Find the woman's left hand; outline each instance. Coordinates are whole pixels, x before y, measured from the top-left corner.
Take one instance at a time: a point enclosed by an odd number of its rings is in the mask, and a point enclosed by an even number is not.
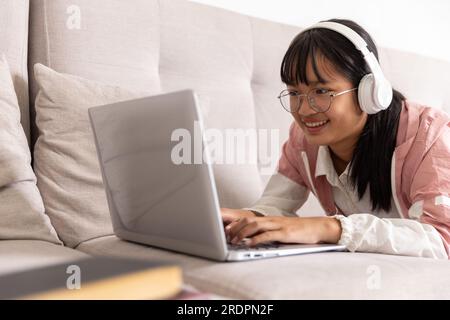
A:
[[[339,220],[332,217],[289,217],[268,216],[264,217],[247,217],[236,220],[225,227],[227,238],[231,243],[236,244],[240,242],[245,238],[250,238],[248,245],[253,246],[258,244],[276,241],[284,243],[298,243],[305,244],[328,243],[337,243],[340,238],[342,230]]]

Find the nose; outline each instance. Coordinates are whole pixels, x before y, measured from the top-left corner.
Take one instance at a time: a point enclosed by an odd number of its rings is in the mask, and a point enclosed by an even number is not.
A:
[[[303,97],[303,99],[300,99],[300,104],[298,109],[297,114],[301,116],[308,116],[313,114],[317,114],[318,112],[311,107],[308,101],[308,97]]]

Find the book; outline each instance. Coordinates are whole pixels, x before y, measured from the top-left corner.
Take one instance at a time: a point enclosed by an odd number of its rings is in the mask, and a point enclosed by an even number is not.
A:
[[[81,299],[85,300],[134,299],[167,299],[180,293],[183,285],[181,267],[169,262],[100,257],[89,257],[81,260],[0,276],[0,299],[64,300]]]

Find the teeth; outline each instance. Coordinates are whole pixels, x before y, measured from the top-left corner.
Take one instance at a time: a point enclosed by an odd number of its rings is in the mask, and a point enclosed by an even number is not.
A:
[[[329,121],[327,119],[326,121],[318,122],[310,123],[304,122],[304,124],[308,127],[317,127],[323,125]]]

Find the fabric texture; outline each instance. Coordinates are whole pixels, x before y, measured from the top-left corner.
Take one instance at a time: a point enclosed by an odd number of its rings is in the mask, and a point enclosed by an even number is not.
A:
[[[332,252],[310,254],[242,262],[218,262],[124,241],[114,236],[108,236],[83,243],[77,248],[81,251],[93,255],[175,261],[182,267],[185,282],[201,290],[238,299],[447,299],[450,295],[450,274],[448,270],[449,261],[390,255],[364,253]]]
[[[59,73],[38,63],[35,67],[35,77],[40,89],[35,105],[36,109],[36,121],[39,132],[39,137],[36,143],[34,153],[34,165],[38,183],[47,213],[56,229],[60,237],[67,246],[74,247],[83,241],[113,233],[94,142],[88,115],[87,108],[144,96],[152,92],[134,93],[128,90],[115,86],[108,85],[65,74]]]
[[[14,273],[53,265],[62,263],[66,263],[90,257],[90,256],[82,252],[58,245],[50,243],[46,241],[28,240],[2,240],[0,243],[0,275],[2,276],[10,273]]]
[[[308,198],[310,190],[304,186],[298,184],[281,174],[275,172],[269,180],[261,197],[252,206],[241,208],[244,210],[248,210],[256,212],[262,215],[289,216],[296,216],[297,210],[301,208]]]
[[[348,216],[336,215],[342,226],[342,234],[338,243],[346,246],[349,251],[369,252],[400,255],[405,255],[438,259],[448,259],[443,243],[442,239],[436,229],[431,225],[408,219],[394,218],[380,218],[372,214],[364,213],[356,213]]]
[[[29,11],[29,0],[2,0],[0,3],[0,53],[4,53],[9,65],[10,70],[20,109],[20,120],[27,138],[29,138],[30,130],[29,104],[28,91],[28,73],[27,69],[28,55],[28,33]]]
[[[61,243],[48,217],[45,213],[42,199],[36,184],[36,178],[31,166],[31,156],[25,134],[20,122],[20,112],[8,65],[4,57],[0,54],[0,239],[24,239],[49,241],[57,244]]]

